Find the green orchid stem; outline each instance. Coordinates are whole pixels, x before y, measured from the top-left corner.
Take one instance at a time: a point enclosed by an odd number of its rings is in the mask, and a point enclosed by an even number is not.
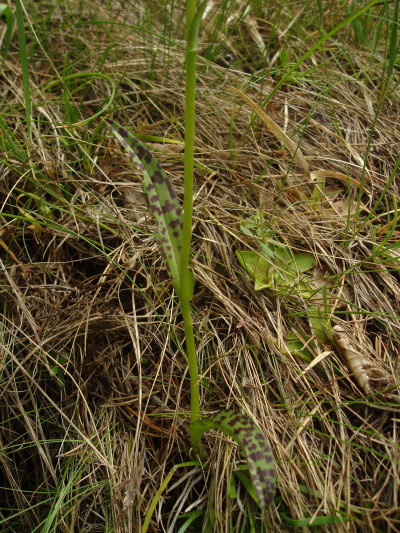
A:
[[[200,393],[198,367],[193,324],[191,306],[189,300],[181,300],[181,310],[184,321],[184,325],[186,345],[186,351],[188,362],[190,378],[191,404],[191,423],[195,422],[199,420],[200,412]],[[191,440],[191,444],[195,454],[201,456],[203,455],[201,445],[199,445],[199,440],[194,435],[192,431],[192,426],[190,425],[189,431]]]
[[[186,343],[186,351],[189,369],[191,394],[191,424],[199,419],[200,411],[200,390],[197,358],[193,324],[192,311],[190,302],[193,294],[193,276],[189,267],[192,233],[193,201],[194,146],[195,128],[195,100],[196,78],[197,40],[200,23],[205,4],[197,10],[196,0],[187,0],[186,7],[187,18],[186,23],[186,78],[185,101],[185,142],[184,165],[184,210],[182,244],[180,265],[180,304],[183,317]],[[191,438],[192,446],[196,445],[191,431]],[[201,454],[201,449],[196,451]]]

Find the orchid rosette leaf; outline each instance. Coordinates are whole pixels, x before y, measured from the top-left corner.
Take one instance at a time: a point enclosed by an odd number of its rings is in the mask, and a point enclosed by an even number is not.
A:
[[[200,450],[201,446],[200,440],[203,433],[211,429],[216,429],[221,431],[232,438],[238,445],[245,457],[249,468],[249,474],[261,508],[266,510],[267,504],[271,502],[274,496],[276,480],[276,473],[273,455],[268,441],[257,425],[249,418],[232,410],[228,410],[219,412],[206,418],[203,418],[191,424],[191,433],[194,437]]]
[[[183,223],[182,210],[175,192],[163,169],[147,147],[125,129],[117,124],[108,122],[114,135],[126,149],[131,159],[143,174],[143,180],[142,185],[144,196],[150,212],[155,218],[158,224],[158,229],[155,234],[155,239],[178,294],[180,289],[179,270]]]

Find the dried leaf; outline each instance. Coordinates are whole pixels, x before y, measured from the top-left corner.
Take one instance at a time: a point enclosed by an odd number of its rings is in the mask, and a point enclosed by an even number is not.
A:
[[[349,368],[358,384],[365,393],[370,394],[381,390],[394,384],[390,375],[382,366],[378,358],[373,358],[368,353],[368,347],[371,351],[371,346],[364,333],[353,323],[348,325],[336,325],[333,329],[333,338],[336,344],[347,363]],[[356,340],[357,333],[360,340]]]
[[[260,106],[240,90],[234,87],[230,87],[231,90],[235,92],[252,107],[254,112],[261,118],[269,130],[290,153],[293,157],[303,169],[304,174],[308,179],[310,176],[310,171],[308,163],[303,154],[298,144],[295,143],[272,119]]]

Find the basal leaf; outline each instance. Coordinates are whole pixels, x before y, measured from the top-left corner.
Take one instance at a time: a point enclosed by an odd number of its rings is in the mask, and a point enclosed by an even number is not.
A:
[[[232,438],[239,446],[247,461],[251,480],[259,501],[259,504],[262,509],[266,509],[267,505],[274,497],[276,478],[276,473],[273,455],[267,439],[255,423],[246,416],[235,412],[232,410],[227,410],[196,421],[191,424],[191,433],[200,448],[201,446],[200,442],[202,434],[206,431],[214,428],[219,430]]]
[[[114,135],[122,144],[135,164],[141,171],[144,177],[142,185],[145,199],[151,214],[156,218],[158,225],[158,230],[154,236],[178,294],[180,289],[179,274],[180,254],[182,239],[182,232],[183,224],[182,211],[175,192],[163,169],[147,147],[125,129],[117,124],[112,124],[108,122]]]
[[[315,266],[315,260],[312,254],[300,252],[293,252],[291,248],[285,243],[280,241],[276,234],[265,222],[261,213],[257,213],[254,217],[244,220],[240,227],[241,231],[247,235],[253,237],[258,243],[259,251],[237,251],[238,260],[255,282],[255,290],[261,290],[267,288],[279,291],[284,290],[288,288],[295,287],[299,284],[299,274],[306,272]]]
[[[278,290],[284,290],[285,288],[295,286],[298,282],[298,278],[299,274],[311,269],[315,266],[315,259],[311,254],[305,253],[298,253],[292,254],[286,246],[269,246],[264,243],[259,243],[264,255],[251,251],[237,251],[236,254],[241,265],[254,280],[255,282],[254,286],[256,290],[261,290],[266,288],[270,288]],[[303,290],[299,291],[303,294]]]
[[[303,252],[298,252],[300,253],[295,253],[293,258],[294,260],[294,265],[296,269],[299,273],[302,273],[307,271],[310,270],[315,267],[316,263],[314,256],[311,254]]]
[[[254,280],[255,282],[255,290],[261,290],[265,288],[270,288],[272,285],[272,279],[268,274],[268,270],[271,264],[259,254],[255,252],[249,251],[236,251],[236,255],[241,265]]]

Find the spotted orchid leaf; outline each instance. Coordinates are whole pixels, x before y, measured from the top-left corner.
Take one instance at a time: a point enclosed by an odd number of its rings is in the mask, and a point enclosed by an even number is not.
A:
[[[196,443],[198,449],[202,449],[200,440],[203,433],[211,429],[216,429],[221,431],[232,438],[238,445],[245,457],[249,468],[249,474],[261,508],[265,509],[274,496],[276,480],[276,473],[273,455],[268,441],[257,425],[245,415],[237,413],[232,410],[228,410],[219,412],[206,418],[202,418],[192,423],[190,428],[193,441]]]
[[[114,135],[126,149],[130,157],[137,167],[143,174],[142,186],[146,203],[150,212],[155,218],[158,224],[158,229],[155,234],[155,239],[178,294],[180,287],[179,275],[180,255],[182,240],[183,217],[178,199],[169,179],[156,159],[144,144],[125,129],[117,124],[108,122]]]

